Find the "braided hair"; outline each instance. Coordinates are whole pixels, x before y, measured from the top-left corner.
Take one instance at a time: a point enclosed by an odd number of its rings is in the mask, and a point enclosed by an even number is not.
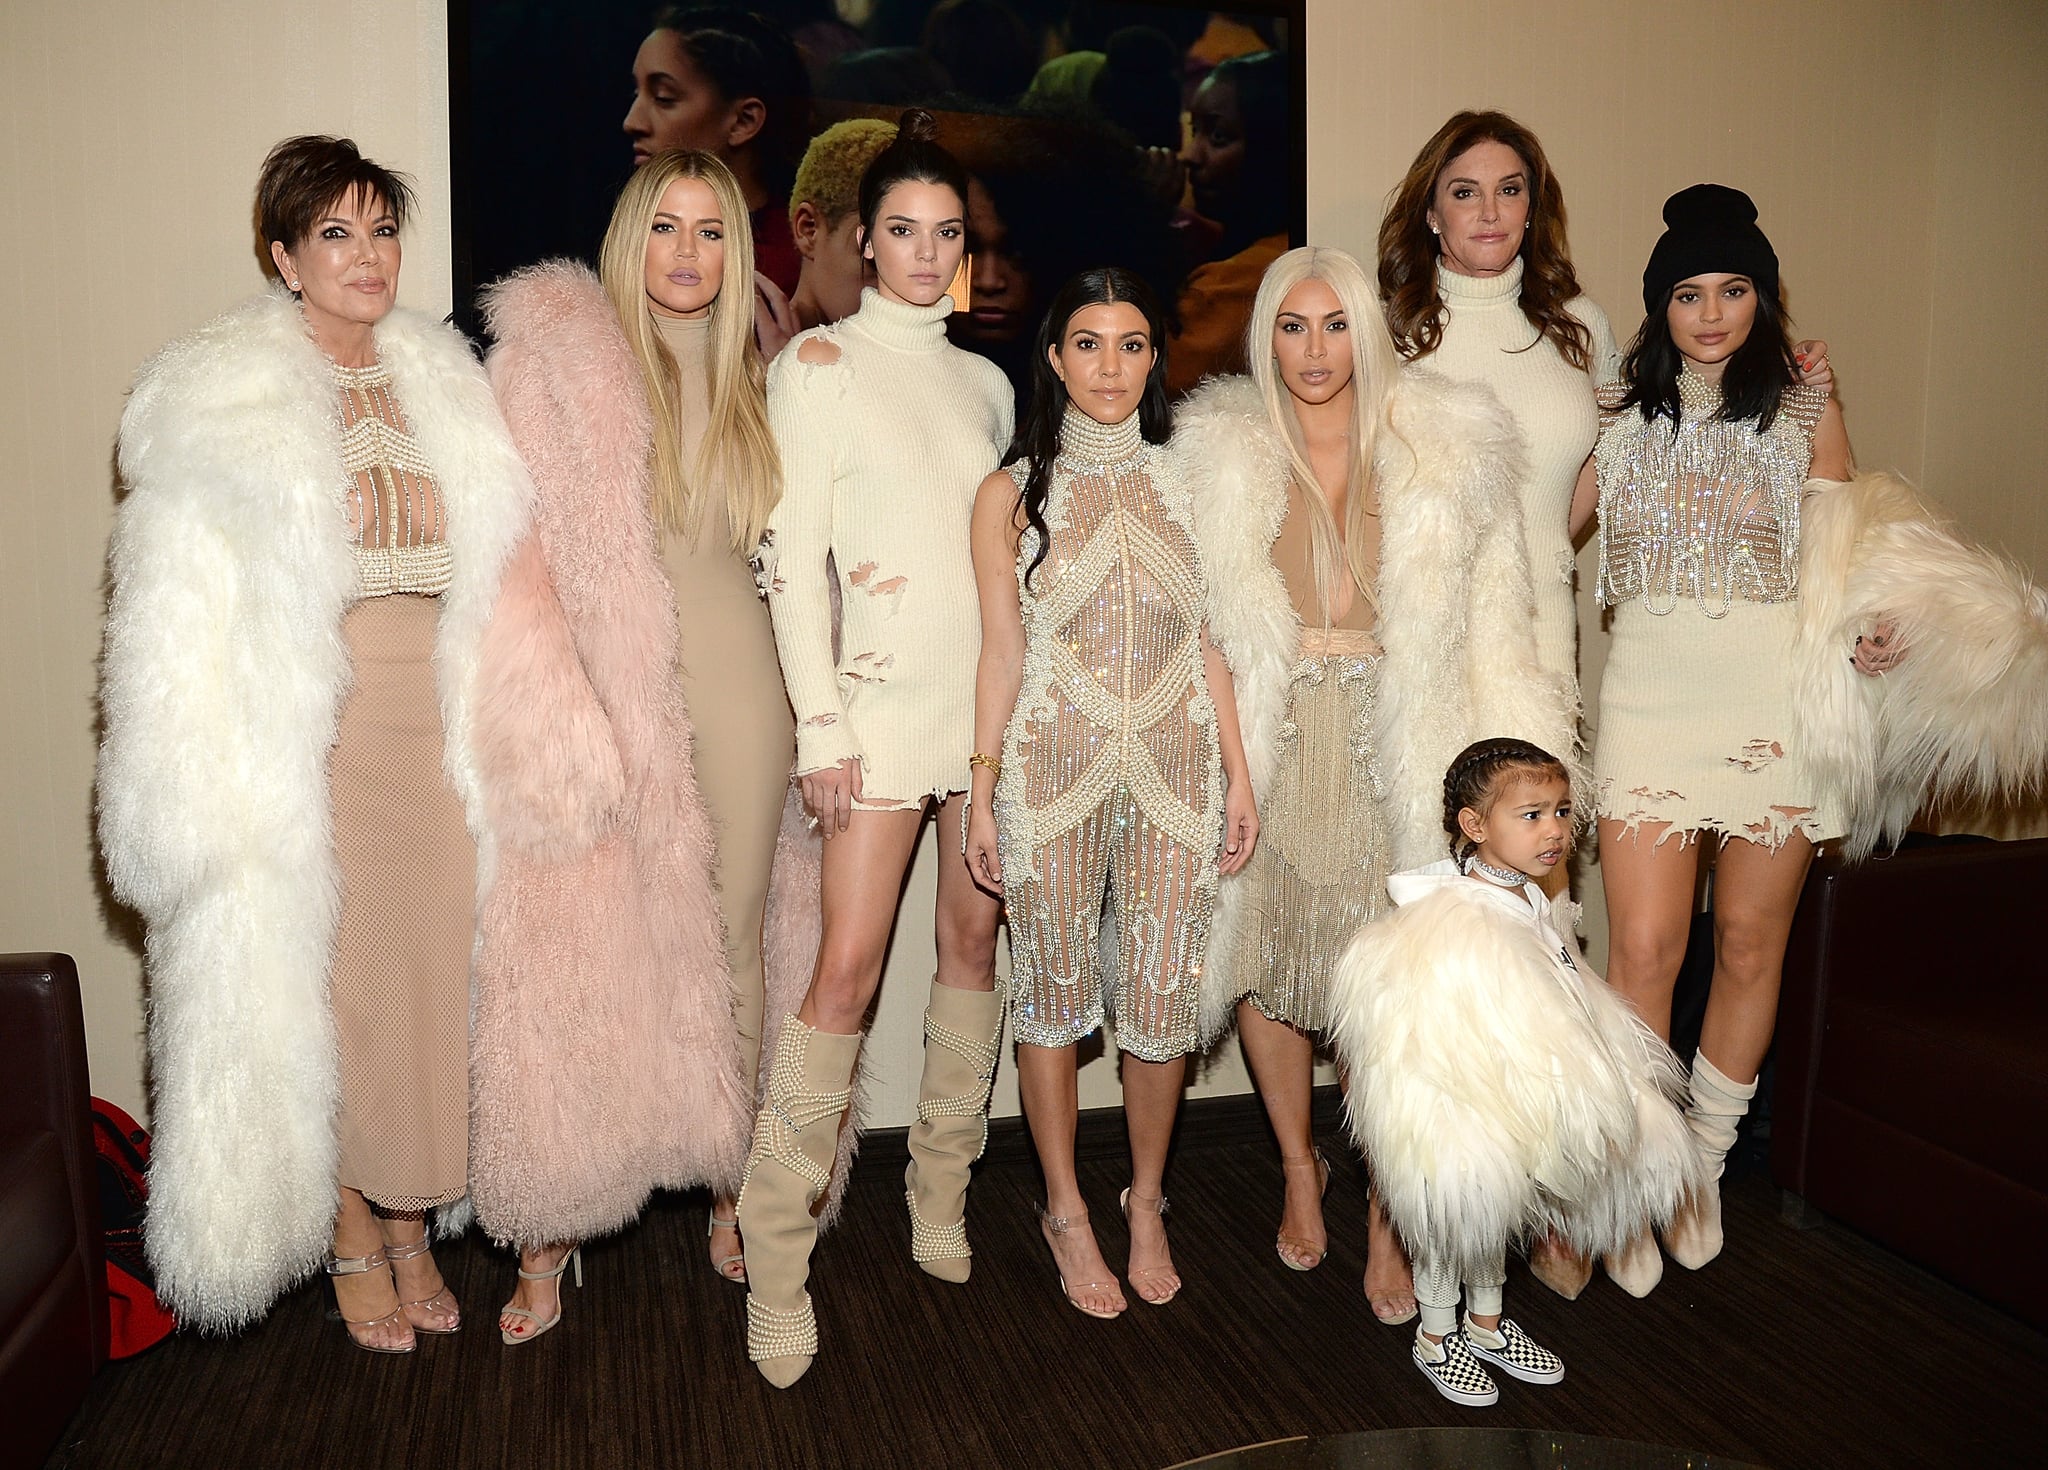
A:
[[[1452,856],[1462,864],[1477,848],[1464,834],[1457,818],[1466,807],[1484,813],[1494,800],[1501,777],[1511,773],[1538,773],[1569,782],[1569,774],[1561,760],[1533,743],[1510,737],[1496,737],[1470,744],[1453,759],[1443,783],[1443,818]]]

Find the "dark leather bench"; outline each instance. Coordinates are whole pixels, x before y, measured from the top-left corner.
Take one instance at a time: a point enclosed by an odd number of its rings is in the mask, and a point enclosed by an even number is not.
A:
[[[2035,1243],[2048,1238],[2048,959],[2043,918],[2048,911],[2048,841],[1945,843],[1909,849],[1853,868],[1824,860],[1810,874],[1790,945],[1780,1013],[1772,1152],[1773,1176],[1790,1195],[2037,1325],[2048,1326],[2048,1280],[2034,1267]]]
[[[74,962],[61,954],[0,955],[0,1404],[4,1404],[8,1453],[26,1452],[22,1463],[41,1463],[84,1397],[92,1378],[107,1357],[109,1325],[80,989]]]

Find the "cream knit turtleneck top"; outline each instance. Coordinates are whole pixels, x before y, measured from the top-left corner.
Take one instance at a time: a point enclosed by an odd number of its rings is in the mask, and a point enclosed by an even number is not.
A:
[[[1011,385],[991,362],[951,346],[944,335],[951,297],[925,309],[887,300],[869,288],[853,317],[799,335],[776,357],[768,376],[769,417],[782,457],[784,490],[770,521],[763,573],[787,688],[798,725],[797,770],[807,774],[855,756],[862,762],[862,806],[888,807],[967,788],[980,627],[969,532],[974,496],[1012,437],[1014,412]],[[798,353],[812,339],[835,345],[839,358],[830,364],[803,363]],[[837,658],[825,565],[831,554],[841,605]]]
[[[1524,261],[1519,256],[1501,276],[1483,278],[1460,275],[1437,264],[1437,284],[1448,313],[1440,346],[1419,364],[1455,379],[1478,382],[1492,389],[1517,422],[1527,448],[1528,477],[1519,489],[1536,602],[1538,658],[1545,669],[1576,681],[1576,607],[1571,585],[1575,561],[1568,530],[1571,498],[1579,472],[1599,435],[1595,389],[1619,373],[1619,353],[1605,313],[1587,296],[1575,297],[1566,307],[1591,333],[1591,373],[1571,367],[1551,340],[1541,337],[1519,306]]]

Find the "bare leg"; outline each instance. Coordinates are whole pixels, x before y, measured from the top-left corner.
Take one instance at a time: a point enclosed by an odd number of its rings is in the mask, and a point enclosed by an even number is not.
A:
[[[1086,1312],[1113,1314],[1125,1310],[1127,1303],[1087,1221],[1088,1211],[1078,1185],[1074,1154],[1078,1110],[1076,1046],[1049,1047],[1021,1044],[1016,1048],[1021,1101],[1046,1183],[1046,1215],[1070,1221],[1072,1227],[1064,1233],[1045,1232],[1068,1296]]]
[[[1400,1325],[1414,1318],[1417,1309],[1411,1265],[1375,1187],[1369,1192],[1368,1243],[1367,1263],[1364,1275],[1364,1290],[1375,1318],[1388,1325]]]
[[[849,1036],[859,1032],[877,988],[903,882],[923,819],[919,809],[876,811],[854,810],[846,829],[823,844],[821,893],[823,932],[813,979],[798,1015],[800,1020],[822,1032]]]
[[[937,952],[937,984],[970,991],[987,992],[994,988],[996,938],[1001,915],[1001,901],[976,885],[966,863],[959,858],[957,840],[966,793],[954,793],[937,809],[941,848],[936,900],[935,933]],[[948,836],[956,837],[949,847]]]
[[[1728,839],[1719,857],[1714,895],[1715,967],[1699,1048],[1731,1081],[1754,1081],[1774,1031],[1786,947],[1802,887],[1814,853],[1812,842],[1797,834],[1776,850],[1742,839]]]
[[[1124,1107],[1131,1152],[1132,1176],[1128,1206],[1131,1246],[1127,1271],[1134,1289],[1150,1304],[1165,1304],[1179,1289],[1182,1281],[1173,1267],[1165,1223],[1158,1210],[1164,1196],[1163,1175],[1184,1083],[1186,1056],[1152,1063],[1127,1054],[1122,1059]]]
[[[1418,1307],[1411,1264],[1375,1189],[1369,1186],[1367,1263],[1364,1275],[1364,1290],[1375,1318],[1385,1325],[1402,1325],[1416,1317]],[[1348,1097],[1349,1073],[1339,1067],[1339,1087]]]
[[[339,1311],[349,1325],[350,1336],[362,1346],[381,1349],[401,1348],[415,1340],[413,1327],[400,1309],[394,1279],[386,1269],[332,1277]],[[382,1250],[384,1235],[365,1197],[356,1189],[341,1187],[339,1194],[332,1246],[332,1255],[342,1259],[365,1257]]]
[[[1610,921],[1609,984],[1633,1003],[1647,1025],[1668,1041],[1670,1033],[1672,995],[1688,942],[1700,854],[1697,842],[1674,837],[1660,842],[1670,824],[1646,823],[1633,833],[1620,821],[1603,820],[1598,823],[1599,852]]]
[[[1289,1024],[1268,1018],[1248,999],[1237,1005],[1237,1019],[1242,1048],[1280,1148],[1286,1190],[1276,1247],[1282,1261],[1302,1271],[1319,1265],[1326,1251],[1327,1234],[1321,1205],[1326,1175],[1314,1151],[1312,1124],[1312,1038]]]

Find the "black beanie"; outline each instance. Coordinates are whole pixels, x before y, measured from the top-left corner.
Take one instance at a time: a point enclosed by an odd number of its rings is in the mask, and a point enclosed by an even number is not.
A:
[[[1779,284],[1778,261],[1770,242],[1756,224],[1757,208],[1746,193],[1718,184],[1696,184],[1669,197],[1661,210],[1667,228],[1652,251],[1643,276],[1645,309],[1653,315],[1662,310],[1672,287],[1692,276],[1706,273],[1745,274],[1761,292],[1776,298]]]

